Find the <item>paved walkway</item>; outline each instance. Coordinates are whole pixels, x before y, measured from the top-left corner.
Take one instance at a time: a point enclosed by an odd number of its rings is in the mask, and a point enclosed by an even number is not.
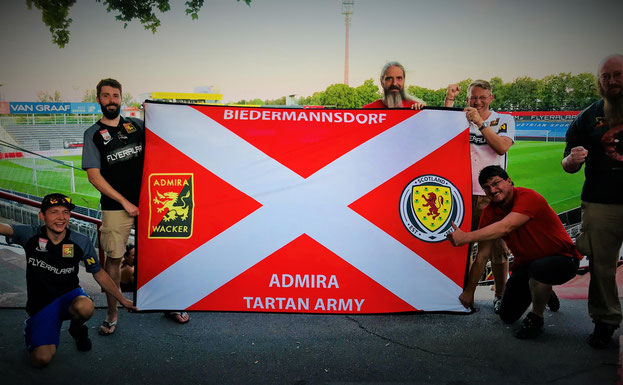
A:
[[[116,334],[105,337],[97,335],[96,328],[105,316],[103,297],[88,274],[83,277],[83,285],[95,298],[98,309],[88,324],[93,342],[92,352],[78,353],[66,330],[68,323],[64,323],[58,353],[49,367],[41,370],[31,368],[24,346],[22,332],[26,315],[23,309],[25,280],[17,251],[5,248],[0,251],[0,380],[3,384],[252,384],[345,384],[352,383],[379,384],[615,384],[617,380],[618,343],[604,350],[594,350],[585,343],[592,326],[586,308],[586,301],[562,299],[559,313],[546,312],[546,332],[538,340],[524,341],[515,339],[512,332],[518,325],[504,325],[492,311],[492,293],[487,286],[477,290],[478,312],[468,315],[428,314],[366,315],[320,315],[205,312],[191,314],[191,322],[180,326],[157,313],[130,314],[122,310]]]

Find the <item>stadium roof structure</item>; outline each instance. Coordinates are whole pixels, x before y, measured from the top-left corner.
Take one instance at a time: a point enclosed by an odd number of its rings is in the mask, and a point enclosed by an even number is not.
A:
[[[199,103],[214,104],[218,103],[222,100],[223,96],[222,94],[210,93],[195,93],[173,92],[152,92],[146,94],[144,99],[148,99],[155,100],[175,102],[194,103]]]

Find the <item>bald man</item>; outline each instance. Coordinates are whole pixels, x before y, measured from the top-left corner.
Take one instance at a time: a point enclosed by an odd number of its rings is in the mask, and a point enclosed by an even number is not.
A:
[[[616,267],[623,240],[623,159],[623,54],[608,55],[600,62],[598,70],[598,87],[601,98],[580,113],[570,126],[566,135],[566,144],[562,166],[567,173],[576,173],[585,164],[585,180],[582,191],[582,231],[576,242],[578,250],[589,257],[590,277],[588,304],[589,314],[595,324],[593,333],[589,336],[588,343],[595,348],[607,348],[615,331],[621,323],[622,315],[616,281]]]

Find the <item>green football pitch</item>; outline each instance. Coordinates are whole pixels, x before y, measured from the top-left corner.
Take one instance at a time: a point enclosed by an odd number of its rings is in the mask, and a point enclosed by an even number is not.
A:
[[[580,206],[580,197],[584,176],[583,170],[574,174],[569,174],[563,171],[561,165],[565,142],[539,142],[517,141],[509,151],[508,174],[517,186],[531,188],[545,197],[554,210],[558,213]]]
[[[85,171],[81,170],[81,156],[61,156],[53,158],[66,162],[73,162],[73,166],[79,169],[73,169],[75,192],[71,192],[71,168],[45,159],[36,159],[36,171],[33,170],[33,159],[8,160],[10,159],[0,160],[0,188],[41,196],[54,192],[61,192],[73,198],[75,204],[82,206],[97,209],[99,204],[100,194],[89,182]]]
[[[559,213],[579,206],[581,188],[584,177],[583,172],[568,174],[563,171],[560,164],[565,143],[555,142],[534,142],[518,141],[510,148],[508,171],[515,185],[530,188],[535,190],[545,197],[554,210]],[[77,205],[93,208],[98,208],[99,194],[89,183],[85,172],[80,169],[74,169],[75,192],[71,192],[70,180],[72,175],[68,167],[57,165],[49,161],[37,171],[35,177],[32,167],[27,167],[8,160],[0,160],[0,187],[41,196],[51,192],[62,192],[72,197]],[[81,168],[81,156],[63,156],[54,159],[73,162],[74,167]]]

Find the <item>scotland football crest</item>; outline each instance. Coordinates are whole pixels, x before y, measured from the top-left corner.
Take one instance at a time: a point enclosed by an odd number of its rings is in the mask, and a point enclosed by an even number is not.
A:
[[[400,216],[405,227],[415,237],[425,242],[434,243],[444,241],[447,233],[451,230],[451,223],[454,222],[457,226],[461,225],[465,212],[463,199],[459,191],[451,182],[444,178],[436,175],[422,175],[411,181],[403,190],[400,200]]]

